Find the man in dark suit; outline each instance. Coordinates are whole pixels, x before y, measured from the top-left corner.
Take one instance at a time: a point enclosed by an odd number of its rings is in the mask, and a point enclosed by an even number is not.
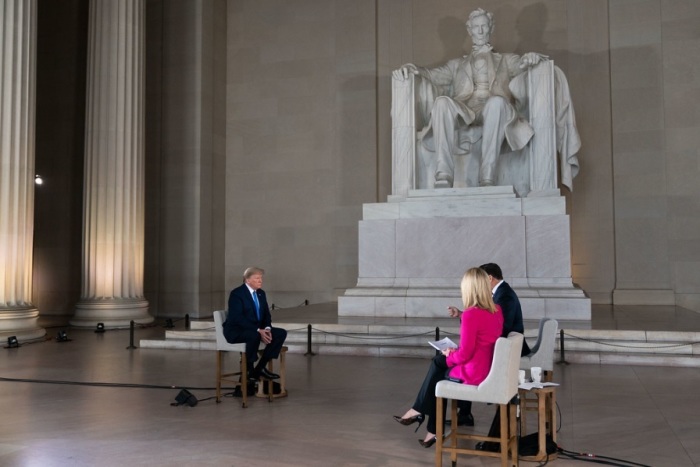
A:
[[[516,332],[524,334],[524,327],[521,306],[517,295],[507,282],[504,281],[500,266],[494,263],[486,263],[479,267],[487,273],[492,288],[493,298],[494,302],[501,307],[504,320],[502,337],[507,337],[510,332]],[[474,422],[471,412],[471,401],[459,401],[459,410],[458,425],[473,426]],[[460,310],[455,307],[448,307],[450,316],[457,317],[461,315]],[[524,339],[521,356],[528,355],[531,351]]]
[[[268,379],[276,379],[280,376],[269,371],[266,366],[271,359],[278,358],[287,335],[286,329],[271,327],[271,316],[265,293],[262,289],[264,270],[256,267],[251,267],[246,269],[243,276],[244,283],[231,291],[228,303],[228,314],[224,327],[224,336],[229,343],[245,343],[249,379],[256,380],[262,377]],[[256,366],[253,366],[257,356],[259,347],[261,342],[266,345],[262,355]]]
[[[492,289],[494,302],[501,307],[504,319],[503,330],[502,337],[507,337],[510,332],[516,332],[524,334],[524,326],[521,306],[517,295],[508,283],[503,280],[501,268],[496,263],[486,263],[479,267],[488,274]],[[521,355],[522,356],[527,355],[532,351],[524,340]]]

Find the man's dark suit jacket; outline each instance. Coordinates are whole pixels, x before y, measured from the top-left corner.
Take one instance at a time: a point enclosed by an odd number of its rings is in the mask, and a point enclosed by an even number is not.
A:
[[[265,293],[261,288],[256,291],[260,307],[261,318],[258,321],[255,305],[251,293],[245,283],[231,291],[228,303],[228,314],[226,322],[224,324],[224,336],[228,342],[241,342],[242,336],[247,333],[250,335],[250,332],[257,333],[257,329],[263,329],[267,327],[271,327],[271,316]]]
[[[507,337],[510,332],[524,333],[524,326],[521,306],[517,295],[507,282],[503,281],[497,289],[493,297],[494,302],[501,307],[504,319],[503,330],[502,337]],[[521,356],[529,355],[531,351],[527,344],[523,339],[523,344]]]

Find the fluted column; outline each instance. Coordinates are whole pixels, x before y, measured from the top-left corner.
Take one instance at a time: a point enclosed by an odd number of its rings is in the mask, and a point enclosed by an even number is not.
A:
[[[31,301],[32,281],[34,210],[34,167],[36,56],[36,0],[0,0],[0,338],[15,335],[19,341],[36,339],[44,335],[45,331],[37,325],[39,312]]]
[[[144,112],[145,0],[91,0],[89,18],[88,61],[83,228],[83,272],[81,297],[71,324],[78,326],[92,326],[101,321],[108,327],[126,327],[132,320],[139,323],[153,322],[153,318],[148,313],[148,304],[143,295],[144,239]]]

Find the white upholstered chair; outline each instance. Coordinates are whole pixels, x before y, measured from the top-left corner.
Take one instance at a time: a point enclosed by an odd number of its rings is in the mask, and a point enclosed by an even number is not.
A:
[[[487,378],[479,385],[470,385],[443,380],[437,383],[436,390],[437,409],[436,407],[437,423],[436,436],[437,440],[436,455],[436,466],[442,466],[443,451],[451,454],[452,466],[456,465],[457,454],[466,454],[491,457],[501,457],[502,467],[518,465],[517,439],[515,406],[509,402],[518,394],[518,379],[519,361],[524,335],[517,333],[510,333],[508,338],[499,338],[496,342],[492,366]],[[500,421],[501,431],[500,438],[468,433],[458,433],[457,418],[457,400],[498,404],[500,408]],[[458,439],[496,442],[500,444],[500,453],[457,447]],[[451,431],[447,438],[443,440],[443,407],[447,399],[451,399]]]
[[[242,394],[242,407],[247,407],[247,383],[247,374],[246,343],[238,343],[232,344],[227,342],[223,330],[223,325],[226,319],[228,312],[219,310],[213,312],[215,327],[217,358],[216,401],[220,403],[221,395],[221,388],[222,382],[227,382],[236,386],[240,386]],[[240,356],[240,371],[227,373],[224,372],[224,352],[239,352]]]
[[[537,340],[529,355],[521,357],[520,362],[520,369],[527,370],[533,367],[540,367],[545,372],[544,381],[552,381],[554,358],[555,343],[558,330],[558,321],[551,318],[542,318],[539,323],[539,332]]]

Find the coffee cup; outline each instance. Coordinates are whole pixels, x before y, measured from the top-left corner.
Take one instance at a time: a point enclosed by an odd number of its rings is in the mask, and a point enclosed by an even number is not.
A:
[[[524,370],[519,370],[518,376],[519,384],[523,384],[525,383],[526,375],[526,371]]]
[[[542,368],[540,367],[532,367],[530,371],[531,377],[533,382],[538,383],[540,383],[542,379]]]

